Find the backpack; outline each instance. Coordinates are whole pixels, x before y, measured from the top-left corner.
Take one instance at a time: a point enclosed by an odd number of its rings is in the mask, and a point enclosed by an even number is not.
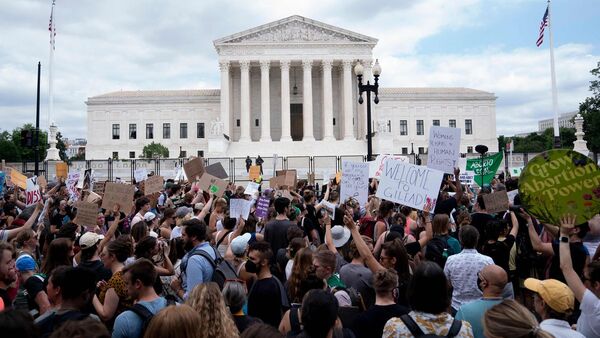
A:
[[[434,334],[425,334],[414,320],[408,314],[400,315],[400,318],[407,328],[415,338],[433,338],[437,337],[441,338],[444,337],[451,338],[456,336],[460,331],[462,325],[462,321],[454,319],[452,324],[446,336],[442,336]]]
[[[362,235],[366,236],[375,240],[375,241],[378,239],[374,238],[373,239],[375,230],[375,225],[378,221],[375,219],[371,219],[365,217],[365,218],[361,219],[359,223],[359,233]]]
[[[234,267],[226,260],[222,257],[218,251],[213,246],[209,246],[214,250],[216,259],[213,259],[206,251],[199,249],[192,252],[185,264],[182,261],[181,266],[181,270],[186,272],[187,263],[192,256],[196,256],[198,255],[203,257],[209,262],[213,269],[211,281],[217,283],[222,291],[226,280],[237,279],[238,276]]]
[[[426,244],[425,251],[425,256],[426,260],[436,262],[443,270],[448,257],[452,254],[452,250],[448,243],[448,238],[444,236],[435,236]]]
[[[139,337],[144,337],[145,332],[151,321],[154,315],[150,310],[141,304],[137,303],[128,309],[137,315],[142,321],[142,325],[141,332]],[[176,303],[175,299],[172,297],[165,297],[167,301],[166,307],[177,304]]]

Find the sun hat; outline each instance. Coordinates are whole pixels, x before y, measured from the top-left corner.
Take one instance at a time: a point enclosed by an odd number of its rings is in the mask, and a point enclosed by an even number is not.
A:
[[[351,235],[350,231],[347,227],[343,226],[337,225],[331,228],[331,233],[334,245],[337,248],[344,246],[348,241]]]

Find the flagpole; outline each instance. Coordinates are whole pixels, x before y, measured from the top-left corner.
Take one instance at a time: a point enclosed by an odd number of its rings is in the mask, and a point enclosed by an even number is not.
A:
[[[46,161],[53,160],[60,160],[60,155],[58,149],[56,148],[57,140],[56,138],[58,129],[54,120],[54,78],[53,74],[54,64],[55,36],[55,20],[54,16],[55,0],[53,0],[52,5],[49,28],[50,34],[50,42],[49,65],[48,67],[49,71],[49,98],[48,121],[49,122],[48,129],[48,139],[49,147],[47,151]]]
[[[557,90],[555,70],[554,51],[553,44],[553,38],[552,27],[553,23],[551,13],[551,4],[550,0],[548,0],[548,19],[549,41],[550,56],[551,66],[551,73],[552,95],[552,100],[554,116],[554,148],[561,148],[561,143],[559,131],[558,116],[558,103]]]

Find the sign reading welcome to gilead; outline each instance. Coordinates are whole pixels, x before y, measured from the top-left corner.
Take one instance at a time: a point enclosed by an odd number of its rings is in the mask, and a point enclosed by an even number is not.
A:
[[[576,222],[580,224],[590,219],[600,211],[600,171],[597,165],[589,158],[572,150],[551,150],[540,154],[532,159],[521,173],[519,181],[519,193],[522,203],[532,215],[538,218],[541,222],[559,225],[559,219],[563,214],[570,213],[578,216]]]
[[[444,172],[423,166],[418,166],[391,159],[388,159],[385,163],[384,168],[380,177],[380,181],[376,196],[380,198],[398,203],[421,210],[428,204],[432,210],[436,203]]]

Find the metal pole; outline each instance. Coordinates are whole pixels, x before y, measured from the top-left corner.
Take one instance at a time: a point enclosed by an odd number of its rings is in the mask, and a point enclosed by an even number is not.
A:
[[[37,177],[39,174],[39,129],[40,107],[40,84],[41,66],[41,62],[38,62],[37,86],[37,93],[36,114],[36,118],[35,139],[34,152],[35,170],[34,172]]]
[[[367,140],[368,144],[367,155],[367,161],[371,161],[372,159],[372,138],[371,117],[371,100],[370,89],[366,90],[367,96]],[[367,87],[369,84],[369,82],[367,82]]]
[[[481,188],[483,188],[484,182],[483,184],[484,178],[484,164],[483,166],[484,158],[484,153],[481,153],[481,169],[480,173],[481,183]]]

